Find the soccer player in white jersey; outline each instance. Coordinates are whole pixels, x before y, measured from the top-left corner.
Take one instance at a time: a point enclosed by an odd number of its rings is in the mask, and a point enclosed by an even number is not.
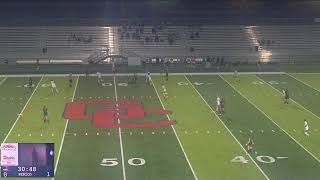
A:
[[[99,72],[96,73],[97,77],[97,80],[98,84],[102,83],[102,74]]]
[[[308,130],[309,132],[309,127],[308,123],[306,119],[304,119],[304,134],[307,136],[309,136]]]
[[[237,82],[238,80],[239,82],[239,75],[237,70],[234,71],[234,76]]]
[[[55,93],[53,92],[58,93],[57,87],[54,81],[53,80],[49,81],[51,82],[51,89],[52,93]]]
[[[147,84],[151,84],[151,76],[149,71],[146,76],[146,80]]]
[[[220,112],[220,110],[221,100],[219,96],[217,96],[216,101],[216,110],[219,114]]]

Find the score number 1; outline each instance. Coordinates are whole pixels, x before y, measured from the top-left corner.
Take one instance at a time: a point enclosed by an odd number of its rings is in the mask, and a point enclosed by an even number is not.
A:
[[[117,166],[119,163],[117,159],[118,158],[103,158],[100,164],[102,166],[110,167]],[[128,160],[128,164],[132,166],[142,166],[147,162],[144,159],[140,158],[132,158]]]

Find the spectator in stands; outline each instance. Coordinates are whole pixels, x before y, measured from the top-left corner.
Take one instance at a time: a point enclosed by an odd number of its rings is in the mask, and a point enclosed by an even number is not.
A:
[[[200,38],[199,32],[196,32],[195,35],[196,38]]]
[[[156,34],[156,30],[154,26],[152,29],[152,34]]]
[[[158,44],[159,40],[159,36],[157,34],[155,37],[155,42],[157,42]]]

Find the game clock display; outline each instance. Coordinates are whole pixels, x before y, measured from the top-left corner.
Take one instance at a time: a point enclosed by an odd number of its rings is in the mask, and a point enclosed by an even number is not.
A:
[[[1,177],[54,177],[54,143],[1,143]]]

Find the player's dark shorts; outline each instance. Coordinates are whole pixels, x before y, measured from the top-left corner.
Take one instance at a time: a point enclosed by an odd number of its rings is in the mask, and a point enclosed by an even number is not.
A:
[[[289,95],[287,95],[286,94],[285,99],[289,99]]]
[[[72,79],[69,79],[69,83],[72,83]]]

